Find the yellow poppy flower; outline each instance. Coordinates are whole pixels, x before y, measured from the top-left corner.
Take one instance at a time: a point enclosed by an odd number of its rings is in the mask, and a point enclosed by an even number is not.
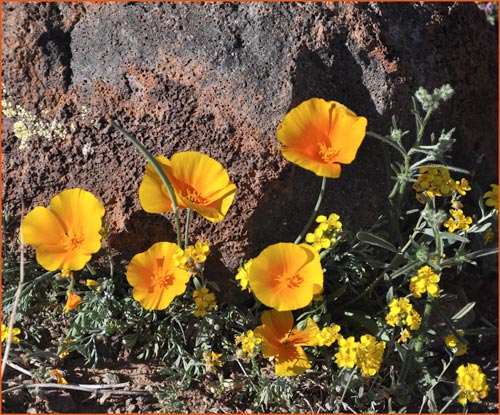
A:
[[[163,156],[155,157],[165,173],[174,189],[179,208],[189,208],[197,212],[211,222],[219,222],[224,218],[235,196],[236,186],[231,181],[225,169],[219,162],[204,154],[190,151],[174,154],[170,160]],[[149,162],[146,167],[145,175],[139,187],[139,198],[142,208],[148,213],[159,213],[172,211],[172,206],[168,193],[159,176]]]
[[[311,365],[305,352],[301,346],[318,346],[318,341],[317,336],[320,332],[318,327],[312,319],[308,318],[306,327],[303,331],[293,326],[294,321],[292,313],[289,311],[280,312],[276,310],[268,310],[263,313],[262,318],[262,325],[258,327],[254,330],[255,335],[262,339],[261,343],[263,356],[268,357],[275,356],[275,374],[278,376],[292,376],[304,373]]]
[[[185,292],[187,283],[190,277],[190,273],[182,268],[176,268],[173,257],[181,250],[176,244],[167,242],[157,242],[146,251],[138,254],[133,257],[128,267],[126,276],[129,283],[133,288],[133,298],[141,304],[144,308],[149,310],[153,309],[160,310],[167,308],[176,296],[180,295]]]
[[[277,138],[282,145],[280,149],[283,155],[287,160],[315,173],[316,175],[331,178],[339,178],[341,171],[341,164],[350,164],[355,158],[358,150],[365,136],[367,121],[366,117],[360,117],[340,103],[317,98],[311,98],[292,109],[283,119],[277,131]]]
[[[259,301],[266,305],[279,311],[293,310],[305,307],[310,304],[315,294],[319,294],[323,287],[323,273],[319,255],[316,250],[305,244],[279,243],[270,246],[263,250],[257,258],[253,259],[248,275],[249,286]]]
[[[64,308],[64,312],[68,312],[71,310],[76,309],[77,306],[81,303],[82,299],[82,297],[72,292],[68,292],[67,295],[67,300],[66,304]]]
[[[35,248],[37,261],[41,266],[50,271],[61,270],[64,276],[71,271],[81,270],[90,259],[92,254],[98,251],[101,246],[101,234],[102,220],[105,210],[101,203],[89,192],[78,188],[65,190],[52,199],[48,208],[38,206],[27,214],[22,223],[22,234],[23,242]]]

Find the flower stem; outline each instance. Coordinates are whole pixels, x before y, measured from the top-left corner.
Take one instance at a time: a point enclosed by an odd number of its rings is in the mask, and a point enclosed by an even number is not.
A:
[[[449,406],[458,398],[461,392],[461,390],[458,390],[453,396],[453,397],[449,399],[445,406],[439,411],[439,414],[445,413],[444,412],[448,407]]]
[[[174,190],[168,178],[163,170],[151,153],[147,150],[143,144],[117,124],[112,119],[108,119],[108,123],[121,133],[135,145],[136,147],[153,167],[159,176],[166,188],[172,203],[172,209],[174,214],[176,229],[178,246],[182,248],[181,228],[178,213],[178,206]]]
[[[322,177],[322,180],[320,192],[313,211],[307,223],[300,234],[296,239],[294,242],[296,244],[300,243],[304,238],[307,231],[317,215],[323,198],[326,187],[326,183],[327,179],[326,177]]]
[[[192,215],[192,210],[189,208],[187,208],[187,211],[185,225],[184,245],[184,249],[185,248],[189,245],[189,231],[190,223]]]

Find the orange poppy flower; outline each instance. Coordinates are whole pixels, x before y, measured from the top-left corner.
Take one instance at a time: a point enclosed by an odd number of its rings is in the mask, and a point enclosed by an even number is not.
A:
[[[292,313],[289,311],[280,312],[276,310],[268,310],[263,313],[262,318],[262,325],[258,327],[254,330],[255,335],[262,339],[261,345],[263,356],[268,357],[275,356],[275,374],[278,376],[292,376],[304,373],[311,365],[305,352],[301,346],[318,346],[318,341],[317,336],[320,332],[318,327],[312,319],[308,318],[306,327],[303,331],[293,326],[294,321]]]
[[[218,162],[207,155],[190,151],[174,154],[170,160],[163,156],[156,157],[157,161],[165,172],[175,192],[179,208],[189,208],[197,212],[211,222],[219,222],[224,218],[235,196],[236,186],[231,181],[224,167]],[[167,190],[152,165],[147,163],[145,175],[139,187],[139,198],[142,208],[148,213],[159,213],[172,211],[172,205]]]
[[[316,175],[331,178],[339,178],[341,171],[341,164],[349,164],[354,160],[365,135],[367,121],[366,117],[360,117],[340,103],[317,98],[312,98],[300,104],[285,115],[277,131],[277,138],[282,145],[280,149],[283,155],[287,160],[315,173]]]
[[[294,310],[307,306],[312,300],[314,295],[319,294],[323,288],[323,273],[319,255],[316,250],[305,244],[279,243],[270,246],[263,250],[257,258],[253,259],[248,275],[248,282],[251,289],[259,301],[266,305],[279,311]]]
[[[64,312],[68,312],[71,310],[76,309],[77,306],[81,303],[82,299],[82,297],[72,292],[68,292],[67,295],[67,300],[66,304],[64,308]]]
[[[181,250],[176,244],[167,242],[157,242],[146,251],[138,254],[133,257],[128,267],[126,276],[129,283],[133,288],[133,298],[141,304],[146,309],[150,310],[154,309],[159,310],[166,309],[175,297],[184,293],[186,289],[186,285],[190,277],[190,273],[183,269],[176,267],[173,258]]]
[[[92,193],[78,188],[65,190],[52,199],[48,208],[38,206],[27,214],[22,223],[22,234],[23,242],[32,246],[36,249],[36,259],[41,266],[50,271],[61,270],[64,276],[71,271],[81,270],[90,259],[92,254],[98,251],[101,246],[101,235],[102,219],[105,209]]]

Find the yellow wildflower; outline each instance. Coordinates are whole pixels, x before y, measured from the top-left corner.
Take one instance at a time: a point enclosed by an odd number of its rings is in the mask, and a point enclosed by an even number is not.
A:
[[[486,376],[478,365],[470,363],[472,364],[460,365],[456,371],[457,375],[456,381],[460,392],[458,400],[462,405],[466,405],[468,401],[472,402],[476,402],[486,397],[489,390],[489,386],[486,380]]]
[[[376,337],[366,334],[361,336],[356,351],[356,365],[360,368],[362,375],[366,377],[373,376],[377,373],[380,367],[386,345],[384,341],[377,342]]]
[[[180,250],[174,254],[173,258],[175,266],[182,269],[186,270],[195,275],[199,270],[203,270],[204,264],[210,252],[209,244],[205,242],[196,242],[195,245],[191,245],[187,247],[184,250]]]
[[[467,345],[459,340],[455,335],[451,334],[449,334],[449,335],[445,337],[445,342],[446,346],[450,348],[455,355],[456,356],[461,356],[467,353]],[[463,330],[458,330],[458,332],[462,337],[463,335]]]
[[[443,225],[443,226],[447,228],[449,232],[453,233],[456,230],[468,230],[472,222],[472,218],[464,215],[463,211],[460,209],[450,209],[450,213],[452,217],[447,220]]]
[[[323,236],[325,232],[319,227],[315,229],[314,233],[307,233],[305,239],[307,243],[311,244],[314,249],[319,252],[323,249],[327,249],[331,246],[331,242],[329,238]]]
[[[426,292],[432,296],[436,298],[439,294],[439,287],[437,284],[440,280],[439,276],[433,272],[432,268],[426,265],[422,267],[418,270],[418,275],[411,277],[410,284],[410,290],[415,298],[421,298],[422,294]]]
[[[397,341],[399,343],[407,343],[410,338],[412,337],[410,332],[408,329],[404,328],[401,332],[400,336]]]
[[[237,274],[235,278],[239,283],[242,291],[243,290],[247,289],[251,291],[249,285],[248,287],[249,282],[248,275],[249,277],[250,268],[252,264],[252,259],[250,259],[242,266],[238,268],[238,270]]]
[[[247,332],[235,337],[235,344],[237,345],[241,344],[241,349],[238,354],[243,358],[249,358],[255,356],[258,348],[262,341],[262,337],[255,335],[254,330],[248,330]]]
[[[355,341],[355,337],[351,336],[346,339],[340,335],[338,339],[339,351],[335,355],[335,361],[338,367],[345,367],[352,368],[356,365],[357,357],[357,350],[359,346],[359,343]]]
[[[488,206],[492,207],[497,210],[498,210],[498,185],[496,184],[490,184],[491,190],[487,192],[483,195],[483,198],[486,199],[485,204]]]
[[[222,354],[219,354],[212,351],[205,351],[203,354],[203,359],[207,373],[215,373],[217,367],[222,367],[222,364],[223,365],[221,360]]]
[[[2,323],[1,330],[1,341],[2,343],[6,341],[9,337],[9,334],[11,338],[11,342],[17,345],[20,341],[19,337],[17,337],[21,332],[22,331],[18,328],[14,328],[10,331],[8,326]]]
[[[402,327],[407,326],[411,330],[418,330],[420,326],[421,322],[421,318],[417,311],[413,307],[409,300],[406,298],[394,298],[389,304],[389,312],[386,316],[386,321],[389,325],[393,327],[398,326]]]
[[[210,292],[208,288],[204,287],[200,290],[195,290],[192,295],[196,308],[193,314],[197,317],[202,317],[206,316],[207,312],[216,309],[217,305],[214,293]]]
[[[334,325],[322,328],[322,329],[316,336],[318,340],[318,346],[331,346],[337,339],[341,337],[339,333],[341,327],[335,324]]]
[[[438,167],[424,166],[419,169],[420,174],[413,186],[414,189],[417,193],[417,198],[420,202],[425,203],[430,198],[434,196],[450,196],[456,188],[456,183],[450,176],[449,170],[443,167]]]
[[[466,193],[466,192],[471,190],[471,188],[467,180],[468,179],[462,178],[460,182],[458,181],[454,182],[456,183],[456,190],[460,195],[464,196]]]

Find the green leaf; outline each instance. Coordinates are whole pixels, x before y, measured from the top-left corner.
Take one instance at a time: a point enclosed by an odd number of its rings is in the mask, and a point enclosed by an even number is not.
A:
[[[382,248],[390,251],[396,253],[398,252],[397,248],[391,243],[377,235],[367,232],[360,231],[356,235],[357,239],[362,242]]]
[[[487,249],[480,250],[478,251],[472,252],[466,255],[466,258],[469,260],[474,259],[485,256],[498,254],[498,248],[489,248]]]
[[[451,319],[453,321],[457,321],[461,319],[462,318],[473,309],[476,303],[475,302],[471,302],[466,305],[454,315]]]

